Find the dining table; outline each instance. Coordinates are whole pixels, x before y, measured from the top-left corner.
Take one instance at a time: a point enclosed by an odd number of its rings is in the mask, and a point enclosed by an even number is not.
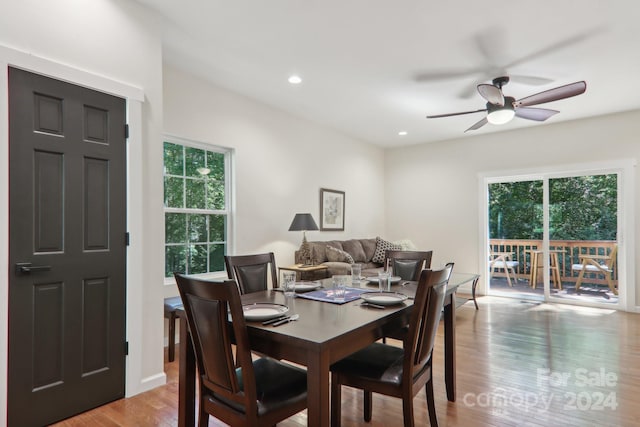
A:
[[[293,297],[287,296],[278,288],[241,295],[242,304],[269,303],[286,305],[289,309],[287,315],[298,314],[298,319],[279,326],[263,325],[261,321],[247,321],[247,330],[252,352],[306,366],[308,399],[307,426],[330,426],[330,366],[335,362],[365,347],[407,324],[411,313],[417,282],[409,281],[399,281],[391,287],[391,291],[405,294],[408,298],[400,303],[382,308],[366,305],[361,298],[342,303],[318,301],[299,294]],[[195,425],[196,361],[184,313],[179,309],[180,329],[179,358],[179,402],[178,425],[182,427]],[[455,329],[456,291],[462,284],[477,282],[479,275],[470,273],[452,273],[448,286],[443,309],[444,335],[444,371],[447,399],[452,402],[456,400],[456,372]],[[365,280],[353,283],[350,287],[373,292],[378,291],[378,284]],[[332,289],[332,278],[317,281],[320,288]]]

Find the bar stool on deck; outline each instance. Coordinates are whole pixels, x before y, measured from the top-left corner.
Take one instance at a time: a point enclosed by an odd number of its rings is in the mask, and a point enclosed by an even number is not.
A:
[[[530,252],[531,265],[530,274],[530,286],[534,289],[536,288],[538,279],[538,270],[544,268],[545,264],[544,262],[540,262],[542,258],[543,252],[542,250],[536,250],[532,249],[527,251]],[[549,250],[549,266],[552,280],[555,288],[562,289],[562,282],[559,268],[558,253],[565,253],[561,250]]]

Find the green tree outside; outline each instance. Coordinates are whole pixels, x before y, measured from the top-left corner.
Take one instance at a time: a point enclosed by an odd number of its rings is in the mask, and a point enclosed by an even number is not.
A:
[[[550,240],[617,240],[617,174],[608,174],[549,179]],[[542,240],[543,218],[542,203],[543,193],[542,180],[489,184],[489,238],[494,239],[521,239]]]

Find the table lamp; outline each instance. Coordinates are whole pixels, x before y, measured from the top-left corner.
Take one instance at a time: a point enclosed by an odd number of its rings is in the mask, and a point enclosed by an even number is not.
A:
[[[294,218],[289,228],[289,231],[303,231],[303,238],[302,243],[300,249],[300,254],[304,265],[311,265],[311,251],[308,243],[306,239],[306,230],[318,230],[318,226],[310,213],[297,213]]]

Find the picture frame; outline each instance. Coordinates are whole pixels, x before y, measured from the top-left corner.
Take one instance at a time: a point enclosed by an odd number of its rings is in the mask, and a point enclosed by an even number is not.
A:
[[[345,209],[345,192],[343,191],[320,188],[320,231],[344,231]]]

